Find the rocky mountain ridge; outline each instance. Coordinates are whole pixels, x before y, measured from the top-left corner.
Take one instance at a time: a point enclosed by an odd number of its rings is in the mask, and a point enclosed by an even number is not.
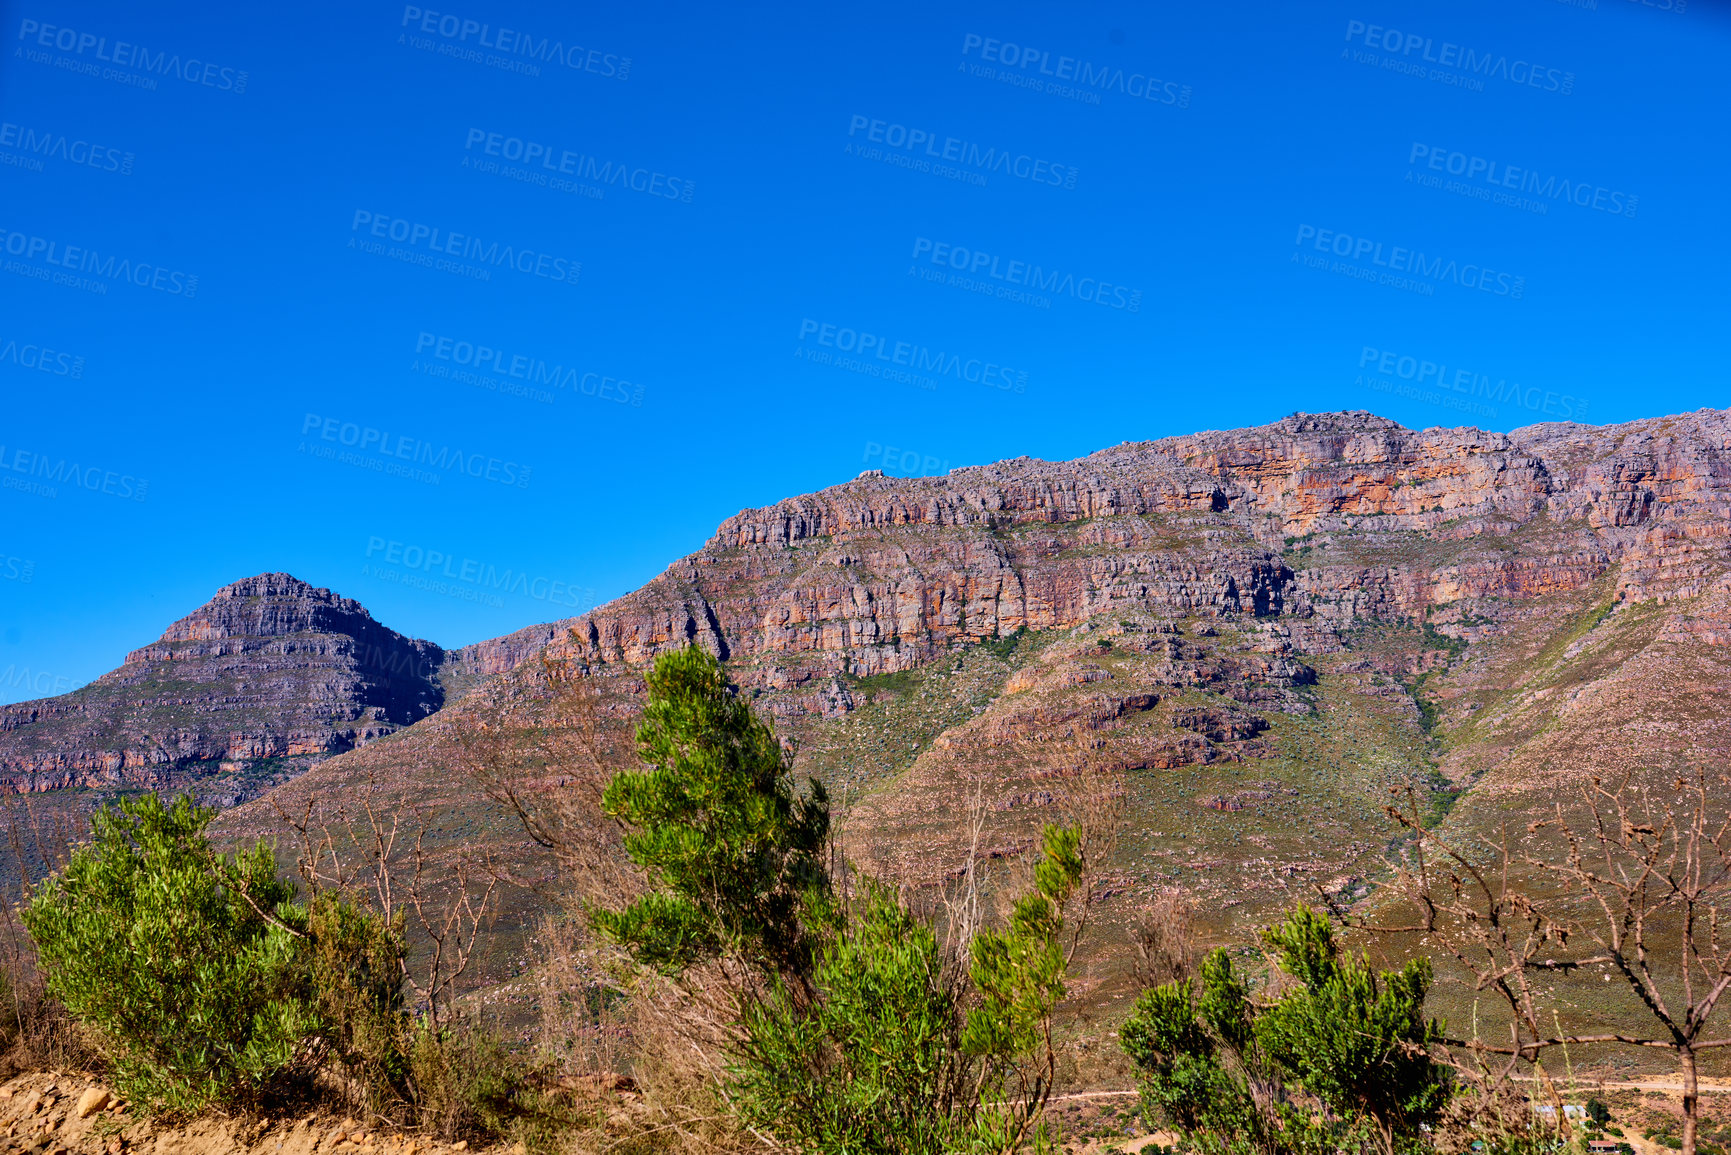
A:
[[[870,712],[872,681],[940,669],[958,655],[1026,636],[1043,639],[1038,669],[1001,671],[989,704],[972,707],[992,744],[1121,729],[1142,734],[1120,753],[1123,767],[1149,769],[1239,761],[1265,753],[1264,715],[1305,712],[1317,662],[1363,646],[1363,628],[1418,630],[1405,653],[1337,674],[1418,718],[1407,682],[1436,673],[1433,712],[1446,720],[1454,689],[1568,604],[1609,620],[1633,605],[1671,605],[1660,638],[1723,646],[1731,628],[1719,606],[1731,595],[1731,413],[1706,410],[1606,427],[1551,423],[1499,434],[1470,428],[1411,430],[1369,413],[1297,414],[1268,426],[1121,444],[1069,463],[1020,458],[931,478],[895,479],[878,473],[726,519],[707,543],[635,592],[572,620],[541,624],[452,652],[386,631],[354,603],[276,574],[237,583],[92,686],[68,696],[7,708],[0,723],[0,781],[15,789],[164,781],[163,771],[278,759],[311,761],[370,743],[441,707],[441,690],[511,673],[542,654],[573,659],[598,673],[633,671],[665,647],[697,643],[725,658],[739,684],[795,732]],[[927,735],[920,759],[940,761],[969,747],[962,730]],[[1465,775],[1514,755],[1495,748],[1480,758],[1455,750],[1442,769]],[[282,692],[287,670],[317,671],[296,694]],[[1120,670],[1126,630],[1143,658]],[[1088,655],[1101,644],[1120,647],[1104,665]],[[1082,693],[1105,696],[1087,705],[1057,699]],[[1447,646],[1483,655],[1475,664]]]
[[[445,702],[440,672],[453,658],[432,642],[404,637],[373,620],[359,603],[278,572],[241,580],[220,589],[210,602],[170,625],[158,640],[130,652],[122,666],[69,695],[0,707],[0,787],[22,793],[69,787],[160,787],[261,766],[291,772],[409,725],[438,710]]]
[[[1718,410],[1609,427],[1546,424],[1502,434],[1468,428],[1413,431],[1367,413],[1296,415],[1270,426],[1121,445],[1073,462],[1049,463],[1026,458],[957,470],[942,478],[891,479],[873,470],[846,484],[729,517],[705,546],[632,594],[562,625],[577,632],[569,651],[587,661],[641,664],[662,647],[695,641],[730,659],[788,660],[839,674],[869,675],[911,668],[956,642],[1075,625],[1110,604],[1132,602],[1166,610],[1285,617],[1335,628],[1359,619],[1411,616],[1466,600],[1526,597],[1585,586],[1617,566],[1619,597],[1638,599],[1696,594],[1725,569],[1726,512],[1731,509],[1731,419]],[[536,626],[518,644],[548,636]],[[1295,537],[1312,555],[1292,557]]]
[[[1194,898],[1204,941],[1236,945],[1295,900],[1362,903],[1375,894],[1397,836],[1383,807],[1405,797],[1460,838],[1522,828],[1591,777],[1633,774],[1660,792],[1691,766],[1722,764],[1731,749],[1731,413],[1707,411],[1606,427],[1548,424],[1501,434],[1469,429],[1408,430],[1366,413],[1297,415],[1269,426],[1120,445],[1069,463],[1016,460],[916,480],[874,474],[726,519],[708,542],[633,593],[571,621],[539,625],[472,648],[499,688],[534,688],[538,653],[584,665],[622,717],[642,703],[642,667],[663,647],[697,643],[726,658],[729,674],[797,752],[793,769],[827,784],[850,859],[905,886],[931,887],[959,877],[972,852],[1010,879],[1044,821],[1084,813],[1117,814],[1120,832],[1102,864],[1096,927],[1078,964],[1076,990],[1084,1018],[1126,1006],[1135,989],[1126,928],[1154,896],[1179,888]],[[452,856],[490,853],[543,880],[557,874],[510,814],[481,797],[443,737],[468,725],[479,697],[451,703],[433,719],[339,756],[219,821],[225,838],[283,837],[275,804],[335,808],[362,794],[429,814],[428,838]],[[522,957],[542,906],[530,897],[500,929],[500,957]],[[1106,796],[1082,794],[1096,770],[1112,783]],[[510,964],[487,969],[509,991]],[[1470,1000],[1441,1010],[1470,1018]]]

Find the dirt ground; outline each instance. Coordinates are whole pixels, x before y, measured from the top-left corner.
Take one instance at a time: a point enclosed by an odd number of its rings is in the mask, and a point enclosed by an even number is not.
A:
[[[1067,1155],[1150,1155],[1180,1143],[1182,1135],[1147,1128],[1139,1116],[1137,1095],[1131,1091],[1092,1091],[1052,1097],[1047,1115]],[[1590,1097],[1604,1101],[1611,1111],[1611,1125],[1624,1132],[1621,1137],[1607,1133],[1606,1137],[1629,1143],[1638,1155],[1668,1155],[1675,1149],[1643,1134],[1649,1130],[1679,1133],[1682,1116],[1681,1091],[1676,1081],[1597,1079],[1583,1075],[1563,1098],[1566,1103],[1584,1105]],[[1726,1128],[1725,1137],[1731,1138],[1731,1079],[1699,1079],[1702,1102],[1701,1137],[1726,1148],[1727,1144],[1714,1133]]]
[[[285,1118],[253,1120],[210,1115],[178,1127],[165,1127],[135,1116],[125,1103],[115,1102],[103,1086],[86,1076],[61,1072],[42,1072],[17,1076],[0,1087],[0,1150],[59,1155],[126,1155],[344,1155],[458,1155],[469,1152],[467,1143],[445,1144],[365,1125],[353,1119],[312,1112]],[[498,1148],[501,1155],[525,1155],[522,1146]]]
[[[162,1125],[137,1117],[98,1082],[83,1074],[39,1071],[15,1077],[0,1086],[0,1151],[32,1152],[41,1155],[167,1155],[467,1155],[472,1150],[466,1143],[441,1143],[325,1113],[305,1113],[271,1119],[208,1116],[180,1126]],[[1176,1146],[1182,1136],[1146,1128],[1135,1091],[1105,1090],[1054,1096],[1047,1116],[1064,1150],[1072,1155],[1136,1154]],[[1644,1132],[1674,1132],[1681,1118],[1681,1094],[1675,1082],[1581,1079],[1564,1101],[1584,1104],[1589,1097],[1601,1098],[1611,1109],[1612,1123],[1639,1155],[1666,1155],[1672,1149]],[[1731,1079],[1702,1079],[1703,1137],[1713,1142],[1721,1128],[1731,1129]],[[489,1155],[525,1155],[522,1146],[500,1146]]]

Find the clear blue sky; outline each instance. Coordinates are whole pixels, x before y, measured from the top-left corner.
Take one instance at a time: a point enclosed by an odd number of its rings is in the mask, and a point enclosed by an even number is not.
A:
[[[1727,403],[1727,10],[1701,0],[1462,3],[990,4],[927,6],[548,5],[437,0],[423,4],[161,5],[6,0],[0,61],[0,699],[19,700],[82,685],[232,579],[278,569],[357,598],[394,629],[454,646],[559,617],[638,587],[737,510],[840,482],[869,467],[926,473],[1023,454],[1064,460],[1120,441],[1268,422],[1295,410],[1368,408],[1414,426],[1471,424],[1499,430],[1568,415],[1598,424]]]

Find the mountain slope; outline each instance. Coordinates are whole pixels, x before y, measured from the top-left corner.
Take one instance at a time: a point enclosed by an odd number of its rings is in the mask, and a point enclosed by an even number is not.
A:
[[[973,843],[971,815],[978,808],[988,879],[1014,878],[1041,822],[1079,808],[1119,812],[1122,835],[1103,864],[1098,917],[1077,973],[1072,1036],[1092,1056],[1131,991],[1125,925],[1152,893],[1178,885],[1196,896],[1206,937],[1233,944],[1283,906],[1323,889],[1341,903],[1373,901],[1394,832],[1381,807],[1411,789],[1435,818],[1461,834],[1521,826],[1588,775],[1637,772],[1656,782],[1731,749],[1731,413],[1707,411],[1607,427],[1547,424],[1502,434],[1467,428],[1413,431],[1366,413],[1297,415],[1268,426],[1120,445],[1069,463],[1019,459],[911,481],[876,474],[728,518],[706,544],[633,593],[590,613],[449,652],[392,634],[336,595],[295,586],[230,590],[86,691],[22,708],[0,735],[0,761],[17,789],[88,783],[168,784],[164,766],[209,770],[255,758],[279,779],[323,761],[218,820],[226,837],[283,836],[281,812],[330,815],[367,797],[424,828],[427,849],[443,859],[489,854],[518,880],[476,980],[506,980],[522,967],[553,862],[455,766],[447,724],[464,725],[467,688],[537,679],[540,655],[578,662],[623,712],[642,701],[642,667],[664,648],[696,643],[723,657],[735,682],[797,747],[796,769],[824,780],[837,800],[847,855],[919,888],[954,877]],[[1114,772],[1110,796],[1075,797],[1085,767]],[[1584,998],[1580,1015],[1604,1020],[1624,1013]]]
[[[1153,892],[1179,885],[1197,896],[1207,937],[1240,944],[1248,928],[1319,888],[1348,903],[1373,896],[1393,831],[1381,808],[1410,787],[1437,818],[1466,833],[1524,821],[1589,773],[1668,773],[1731,748],[1731,413],[1705,411],[1611,427],[1546,424],[1504,434],[1468,429],[1409,430],[1367,413],[1298,415],[1266,427],[1120,445],[1067,464],[1020,459],[909,481],[876,474],[727,519],[708,543],[633,593],[584,616],[469,647],[471,667],[532,679],[538,652],[578,660],[627,708],[641,698],[641,669],[661,648],[696,643],[724,657],[736,682],[797,746],[796,768],[825,780],[842,810],[847,854],[919,886],[955,876],[971,843],[970,809],[984,808],[980,849],[1012,876],[1041,822],[1077,805],[1121,809],[1124,833],[1107,863],[1096,930],[1080,962],[1077,1046],[1095,1045],[1130,991],[1125,924]],[[222,820],[231,834],[281,833],[273,805],[378,794],[422,798],[469,821],[442,819],[430,837],[455,854],[490,847],[542,877],[547,867],[508,817],[476,797],[436,738],[438,724],[462,717],[458,702],[426,724],[325,764]],[[1115,798],[1070,798],[1082,766],[1115,769],[1122,783]]]
[[[420,720],[444,704],[440,673],[448,655],[433,643],[405,637],[375,622],[360,604],[281,573],[256,576],[225,586],[206,604],[168,627],[159,640],[131,652],[122,666],[74,693],[0,708],[0,784],[16,792],[69,787],[156,787],[194,783],[214,775],[281,775],[313,760],[348,750]]]

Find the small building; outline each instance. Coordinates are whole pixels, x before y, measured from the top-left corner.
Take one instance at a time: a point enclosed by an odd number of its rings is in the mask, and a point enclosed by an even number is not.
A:
[[[1572,1121],[1584,1121],[1588,1117],[1584,1106],[1573,1104],[1564,1104],[1563,1108],[1565,1119]],[[1535,1104],[1534,1109],[1536,1113],[1548,1120],[1554,1120],[1556,1116],[1556,1110],[1554,1106],[1549,1104]]]

